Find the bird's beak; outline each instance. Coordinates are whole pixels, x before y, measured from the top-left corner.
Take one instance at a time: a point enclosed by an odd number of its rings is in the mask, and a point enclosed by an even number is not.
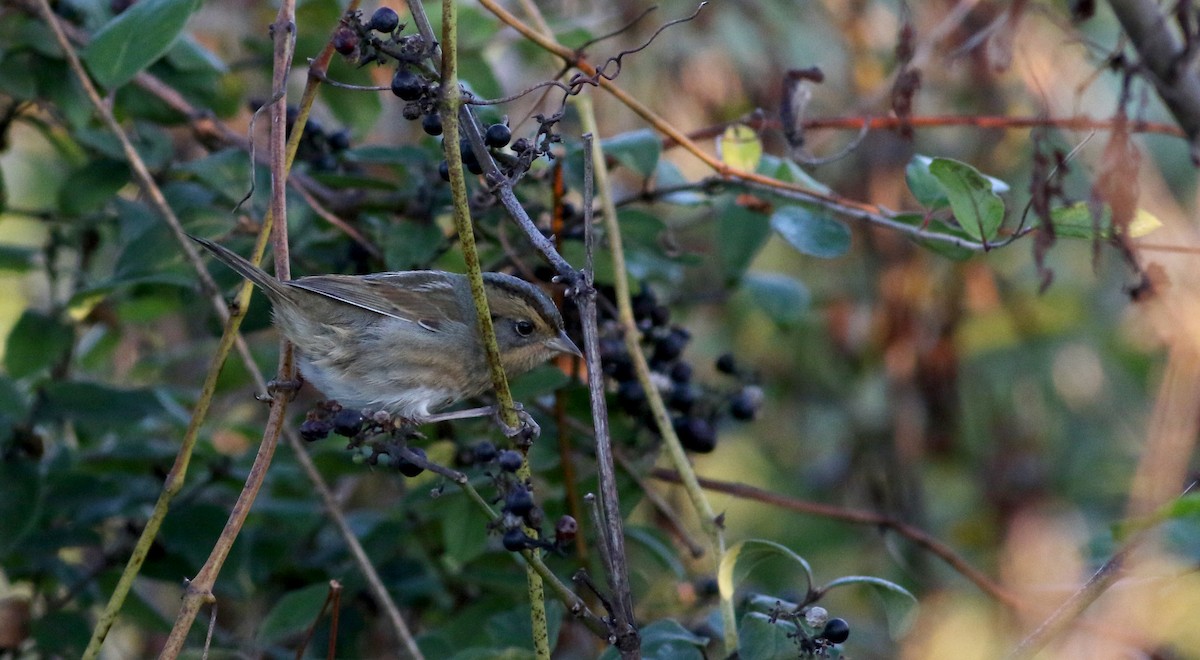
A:
[[[569,354],[583,358],[583,354],[567,335],[564,330],[555,337],[546,342],[546,346],[557,352]]]

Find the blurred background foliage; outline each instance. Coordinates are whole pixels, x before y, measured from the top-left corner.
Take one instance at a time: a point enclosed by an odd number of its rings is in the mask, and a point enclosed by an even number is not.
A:
[[[881,513],[928,531],[1029,606],[1015,615],[935,557],[895,534],[714,492],[730,539],[769,538],[808,559],[819,584],[844,575],[880,576],[912,591],[921,604],[915,624],[891,636],[883,609],[867,590],[836,590],[820,604],[852,625],[845,652],[857,658],[994,658],[1044,617],[1116,548],[1165,365],[1164,328],[1130,294],[1146,279],[1106,242],[1061,239],[1039,264],[1031,237],[956,261],[924,248],[894,230],[848,221],[850,244],[833,259],[804,255],[767,226],[767,216],[738,190],[699,187],[662,199],[641,194],[669,181],[697,181],[713,173],[679,148],[662,149],[643,121],[608,95],[590,89],[613,162],[632,271],[691,335],[684,357],[718,403],[750,381],[766,395],[752,422],[719,418],[716,450],[694,456],[698,474],[795,498]],[[65,657],[79,654],[169,470],[221,329],[166,228],[138,192],[122,153],[98,121],[44,23],[22,3],[0,4],[0,94],[3,123],[0,295],[0,623],[0,655]],[[921,2],[716,2],[625,59],[617,83],[685,133],[779,111],[785,72],[816,65],[823,73],[804,118],[887,116],[901,28],[911,26],[920,81],[914,115],[1111,117],[1121,108],[1120,29],[1105,8],[1074,24],[1067,3]],[[429,657],[523,657],[529,638],[523,574],[464,496],[427,475],[413,479],[359,463],[333,438],[308,448]],[[207,127],[209,116],[262,143],[265,121],[250,135],[251,108],[269,95],[272,6],[211,0],[188,10],[185,30],[148,72],[206,114],[184,117],[143,86],[115,81],[111,102],[189,233],[219,236],[244,255],[267,205],[268,171]],[[463,267],[448,231],[448,188],[439,178],[440,147],[389,93],[352,91],[323,86],[296,171],[314,183],[324,205],[364,235],[366,248],[329,223],[298,193],[288,197],[295,274]],[[334,578],[345,586],[337,644],[344,657],[390,657],[396,652],[373,601],[288,449],[277,459],[219,581],[215,648],[275,658],[292,653]],[[106,648],[108,658],[153,655],[177,609],[183,581],[203,564],[247,473],[265,416],[242,365],[227,364],[192,469]],[[1008,184],[1006,231],[1013,231],[1028,200],[1035,149],[1076,151],[1062,180],[1066,199],[1087,200],[1102,168],[1110,132],[1012,127],[918,126],[911,137],[875,129],[842,158],[801,169],[839,195],[892,209],[921,210],[905,183],[905,168],[916,154],[958,159]],[[1200,657],[1200,638],[1182,615],[1199,607],[1200,521],[1193,510],[1173,517],[1132,585],[1108,595],[1090,611],[1087,627],[1054,648],[1064,657]],[[715,566],[690,554],[642,491],[651,488],[695,530],[681,490],[645,476],[656,458],[654,435],[618,415],[615,436],[642,478],[621,483],[639,620],[673,619],[699,635],[713,635]],[[462,78],[479,97],[500,97],[557,75],[562,64],[472,3],[461,7]],[[1170,247],[1191,244],[1196,190],[1186,142],[1174,136],[1136,135],[1139,206],[1166,225],[1145,240]],[[649,7],[642,1],[559,0],[537,3],[560,42],[573,47],[627,25]],[[546,433],[531,454],[539,503],[550,521],[569,509],[553,417],[539,412]],[[496,209],[480,203],[477,216],[486,265],[532,272],[537,261]],[[294,96],[345,7],[326,0],[299,5]],[[666,0],[650,16],[586,50],[594,62],[645,43],[663,21],[690,15],[696,4]],[[586,390],[549,366],[517,383],[517,398],[536,406],[560,386],[568,412],[586,422]],[[58,16],[90,35],[136,3],[118,0],[60,0]],[[516,136],[533,134],[532,113],[556,111],[559,93],[535,93],[480,112],[491,122],[507,116]],[[427,453],[447,465],[489,431],[483,424],[431,429]],[[793,602],[804,595],[796,571],[774,564],[754,574],[746,589]],[[273,371],[278,345],[258,296],[244,329],[263,371]],[[579,204],[579,123],[569,111],[561,127],[570,201]],[[548,219],[551,199],[544,161],[518,190],[533,217]],[[1125,110],[1135,119],[1171,122],[1150,86],[1135,79]],[[815,158],[837,153],[855,140],[856,130],[812,130],[803,145]],[[389,68],[334,60],[331,79],[387,86]],[[589,443],[564,427],[584,493],[595,489]],[[590,657],[599,651],[583,630],[562,626],[559,657]],[[768,156],[786,160],[788,147],[777,128],[758,132]],[[1140,262],[1185,268],[1194,255],[1145,251]],[[732,352],[743,379],[717,372],[715,360]],[[575,553],[547,560],[567,577],[581,561]],[[82,51],[96,79],[106,56]],[[237,278],[218,267],[211,272],[228,292]],[[311,649],[323,649],[331,629],[323,621]],[[563,252],[578,266],[579,243],[567,243]],[[231,213],[254,179],[256,194]]]

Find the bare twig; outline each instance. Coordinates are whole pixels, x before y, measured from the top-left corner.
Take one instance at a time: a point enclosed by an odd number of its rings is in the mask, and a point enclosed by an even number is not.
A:
[[[616,645],[623,658],[640,657],[640,643],[634,617],[631,592],[627,573],[624,533],[619,503],[605,394],[603,387],[605,377],[601,365],[597,323],[596,292],[593,286],[593,259],[594,241],[592,203],[594,160],[603,157],[594,152],[592,134],[583,134],[584,152],[584,194],[585,262],[582,281],[582,290],[575,292],[573,299],[580,313],[588,375],[589,396],[595,431],[595,445],[601,497],[597,500],[599,536],[597,542],[606,565],[606,572],[615,606],[611,613]]]
[[[260,446],[244,486],[217,541],[204,565],[194,579],[188,583],[183,604],[160,656],[169,659],[178,657],[184,646],[193,621],[202,603],[213,601],[212,588],[228,554],[245,521],[263,483],[285,422],[285,415],[292,393],[277,389],[272,397],[272,403]],[[295,27],[294,23],[295,5],[292,0],[283,0],[271,29],[275,40],[273,86],[275,104],[271,111],[272,123],[269,146],[272,183],[269,223],[264,223],[264,234],[274,225],[274,260],[277,277],[289,279],[289,262],[286,238],[286,181],[288,165],[285,130],[286,74],[290,69]],[[281,380],[294,379],[294,365],[290,345],[285,342],[281,352],[278,375]]]
[[[335,622],[340,604],[340,597],[342,590],[342,585],[336,580],[330,580],[326,598],[306,632],[305,637],[297,647],[295,655],[296,660],[302,660],[308,645],[311,641],[319,622],[332,607],[332,617]],[[329,655],[330,659],[334,657],[333,653],[336,646],[336,622],[331,633]]]

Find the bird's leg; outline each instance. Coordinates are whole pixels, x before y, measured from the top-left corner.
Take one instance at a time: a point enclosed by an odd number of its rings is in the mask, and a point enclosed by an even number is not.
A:
[[[497,410],[497,406],[486,406],[482,407],[440,413],[413,420],[422,424],[464,419],[469,419],[489,416],[495,414]]]
[[[520,446],[530,446],[534,440],[540,436],[540,427],[533,418],[523,407],[520,403],[514,402],[514,410],[518,419],[517,427],[511,427],[506,424],[501,413],[499,406],[495,406],[494,419],[506,437],[512,439]]]
[[[282,380],[272,379],[267,384],[266,394],[257,394],[255,398],[260,401],[271,402],[277,393],[286,393],[290,395],[289,400],[294,399],[298,392],[304,384],[304,379],[298,371],[295,378],[290,380]]]
[[[527,443],[540,436],[540,427],[528,412],[526,412],[520,403],[514,403],[514,408],[517,414],[519,422],[516,427],[510,427],[502,420],[500,407],[496,405],[440,413],[414,420],[422,424],[491,416],[507,438],[518,438]]]

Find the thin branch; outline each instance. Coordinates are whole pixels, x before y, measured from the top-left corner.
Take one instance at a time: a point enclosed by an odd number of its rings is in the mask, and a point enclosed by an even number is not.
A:
[[[1148,527],[1141,529],[1124,543],[1080,588],[1067,599],[1042,623],[1013,649],[1007,657],[1013,660],[1032,657],[1050,641],[1059,635],[1114,583],[1121,577],[1130,557],[1144,542],[1150,530]],[[1191,491],[1198,485],[1194,480],[1184,490],[1181,496]]]
[[[837,520],[854,524],[867,525],[893,531],[939,558],[990,596],[1011,610],[1021,610],[1025,606],[1011,593],[981,571],[970,564],[949,547],[921,529],[883,514],[796,499],[749,485],[704,478],[700,478],[699,483],[703,488],[728,494],[738,498],[756,501],[799,513]],[[652,471],[649,476],[670,483],[681,483],[678,473],[660,468]]]
[[[159,657],[170,659],[176,658],[182,651],[195,616],[203,603],[215,601],[212,590],[221,569],[244,523],[264,481],[286,419],[285,414],[291,398],[290,392],[278,388],[272,397],[271,407],[261,443],[250,472],[226,523],[207,560],[194,579],[188,583],[183,604]],[[264,222],[263,235],[273,227],[276,274],[282,279],[290,279],[286,227],[286,182],[289,159],[285,135],[286,76],[290,69],[295,29],[295,6],[293,0],[283,0],[271,31],[275,41],[273,85],[275,104],[271,110],[272,123],[269,146],[272,184],[269,222]],[[279,379],[290,380],[294,378],[294,364],[290,344],[284,343],[279,362]],[[266,236],[260,236],[260,245]]]
[[[650,368],[640,346],[640,336],[633,312],[621,233],[602,150],[598,145],[593,154],[595,175],[613,266],[614,287],[618,305],[618,319],[623,331],[625,344],[634,366],[668,456],[675,468],[682,474],[689,499],[714,550],[714,561],[719,564],[725,552],[724,531],[704,493],[696,482],[690,463],[673,427],[671,419],[657,387],[652,383]],[[738,635],[732,599],[722,598],[720,603],[726,655],[731,655],[736,651]],[[575,100],[584,130],[594,135],[598,130],[590,96],[580,94]]]
[[[1054,128],[1067,131],[1095,131],[1116,130],[1116,120],[1085,117],[1072,117],[980,115],[914,115],[904,119],[894,116],[858,117],[827,117],[806,119],[800,124],[805,131],[824,129],[843,130],[895,130],[905,123],[914,128],[941,128],[968,127],[981,129],[1014,130],[1037,128]],[[735,121],[718,124],[691,131],[686,135],[693,140],[713,139],[723,134],[726,129],[733,124],[744,123],[757,130],[772,129],[781,129],[780,121],[761,117],[747,121]],[[1183,131],[1177,126],[1159,122],[1127,121],[1124,129],[1131,133],[1146,133],[1180,137],[1185,137]],[[663,137],[663,149],[673,148],[680,145],[669,137]]]
[[[623,658],[640,658],[640,641],[635,622],[626,556],[623,525],[615,473],[604,384],[605,378],[601,364],[597,322],[596,291],[593,285],[593,261],[594,239],[592,205],[594,162],[604,158],[594,148],[592,135],[586,132],[583,136],[584,150],[584,198],[585,264],[583,274],[583,290],[572,297],[580,312],[588,377],[589,398],[593,419],[600,497],[597,501],[599,537],[597,543],[606,562],[606,573],[615,607],[611,612],[616,645]]]
[[[448,166],[453,203],[454,221],[466,267],[476,314],[476,329],[483,346],[503,424],[516,429],[520,424],[502,363],[482,276],[469,209],[459,136],[461,93],[458,80],[457,39],[457,0],[442,0],[442,24],[441,81],[442,97],[440,105],[444,135],[443,148]],[[550,654],[548,625],[542,577],[530,566],[526,571],[534,650],[538,660],[549,660]],[[527,450],[522,452],[523,462],[516,475],[523,480],[529,480],[530,473]],[[526,533],[536,538],[536,530],[526,529]],[[527,550],[531,557],[535,551]]]

